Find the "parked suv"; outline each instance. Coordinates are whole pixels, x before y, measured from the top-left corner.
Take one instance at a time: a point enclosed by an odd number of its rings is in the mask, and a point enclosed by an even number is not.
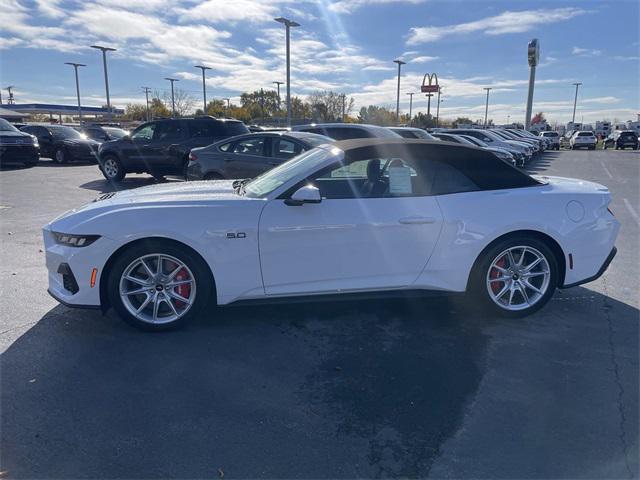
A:
[[[540,133],[540,137],[550,140],[550,149],[560,150],[560,136],[558,132],[552,131],[544,131]]]
[[[616,131],[611,134],[604,140],[603,144],[605,149],[613,147],[617,150],[618,149],[625,149],[626,147],[630,147],[633,149],[638,149],[639,147],[638,137],[635,131],[631,130],[626,130],[622,131]]]
[[[213,118],[213,116],[179,119],[166,119],[148,122],[141,125],[130,134],[120,139],[103,143],[99,151],[99,162],[101,171],[107,180],[114,181],[122,180],[127,173],[148,173],[158,178],[168,175],[185,175],[190,149],[209,145],[226,138],[250,132],[246,126],[238,120]]]
[[[576,131],[573,135],[570,140],[570,148],[573,149],[583,148],[587,148],[591,150],[595,150],[597,142],[597,139],[592,131]]]
[[[0,118],[0,166],[12,163],[21,163],[28,167],[36,165],[39,159],[39,145],[36,137],[25,132],[21,132],[14,126],[4,119]]]

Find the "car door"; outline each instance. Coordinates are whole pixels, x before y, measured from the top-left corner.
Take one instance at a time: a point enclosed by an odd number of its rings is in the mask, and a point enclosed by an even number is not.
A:
[[[45,127],[39,126],[27,126],[22,128],[22,131],[28,133],[37,137],[40,148],[40,156],[48,158],[52,158],[53,154],[53,138],[50,132]]]
[[[149,171],[149,166],[146,159],[151,156],[151,152],[150,145],[157,127],[157,122],[150,122],[139,127],[132,133],[129,139],[123,138],[118,142],[121,158],[124,162],[126,168],[137,169],[141,169],[145,171]]]
[[[154,172],[160,174],[182,174],[185,161],[185,152],[180,148],[187,138],[187,127],[184,121],[172,119],[159,122],[152,139],[145,151],[148,156],[146,160]]]
[[[233,179],[246,178],[252,178],[273,167],[273,159],[267,155],[267,135],[253,134],[239,139],[234,142],[224,156],[224,163],[225,177]]]
[[[309,183],[319,188],[322,198],[320,203],[289,206],[284,198],[273,199],[265,206],[259,224],[260,254],[264,286],[267,295],[330,293],[362,290],[404,288],[414,282],[428,261],[440,234],[442,223],[442,214],[434,197],[427,195],[424,188],[428,181],[424,173],[417,173],[405,163],[385,169],[380,166],[391,162],[370,157],[336,164],[311,176],[293,189]],[[385,189],[365,196],[367,182],[381,182]]]

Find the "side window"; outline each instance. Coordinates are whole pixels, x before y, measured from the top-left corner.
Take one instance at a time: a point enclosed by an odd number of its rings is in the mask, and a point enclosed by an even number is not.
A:
[[[449,164],[441,162],[435,162],[434,175],[431,191],[431,195],[442,195],[454,193],[459,193],[479,190],[479,188],[469,177],[453,166]]]
[[[215,138],[218,134],[217,130],[219,130],[216,123],[212,121],[196,121],[194,122],[189,122],[190,137],[195,138]]]
[[[370,138],[373,136],[368,132],[361,128],[327,128],[327,135],[332,138],[336,140],[342,140],[362,138]]]
[[[265,137],[261,136],[257,137],[253,137],[238,141],[234,145],[232,149],[233,153],[248,155],[262,156],[264,151],[263,149],[264,147]]]
[[[156,129],[157,124],[154,123],[145,125],[138,129],[130,136],[133,141],[149,141],[153,138],[154,132]]]
[[[180,121],[165,121],[160,123],[159,123],[157,127],[153,136],[153,141],[168,141],[179,140],[183,138],[184,130],[184,123]]]
[[[313,133],[321,135],[328,135],[328,133],[322,129],[320,128],[308,128],[301,130],[301,131],[309,133]]]
[[[219,150],[225,152],[229,151],[230,145],[231,147],[231,142],[229,142],[224,144],[223,144],[218,147]]]
[[[302,149],[301,145],[290,140],[282,138],[273,138],[272,143],[272,156],[278,158],[288,159],[293,157],[301,153]]]
[[[320,190],[322,198],[329,199],[374,198],[386,198],[428,195],[433,176],[429,167],[432,162],[420,162],[426,164],[421,168],[417,168],[409,162],[401,158],[368,158],[335,165],[321,172],[310,181]]]

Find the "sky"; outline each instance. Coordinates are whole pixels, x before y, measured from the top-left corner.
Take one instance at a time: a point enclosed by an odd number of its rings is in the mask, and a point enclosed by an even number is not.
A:
[[[357,108],[372,104],[395,108],[397,81],[397,57],[405,61],[401,74],[401,111],[409,112],[409,92],[418,92],[425,73],[437,73],[442,91],[441,118],[469,117],[474,120],[484,117],[486,87],[490,87],[489,118],[495,122],[524,121],[529,72],[526,55],[528,40],[539,38],[541,55],[536,77],[533,111],[543,111],[549,121],[563,123],[571,120],[575,82],[581,82],[576,121],[636,120],[640,109],[639,1],[592,1],[368,0],[0,0],[0,85],[5,103],[8,85],[12,85],[16,103],[46,102],[76,104],[73,68],[63,62],[78,62],[88,65],[80,70],[80,85],[83,105],[106,104],[101,53],[88,47],[96,43],[118,49],[108,57],[111,102],[115,107],[144,102],[143,85],[163,95],[170,88],[165,76],[181,79],[175,86],[195,96],[200,107],[202,96],[201,73],[193,65],[203,64],[212,68],[207,73],[208,98],[230,97],[237,103],[240,92],[274,88],[274,81],[285,81],[285,50],[284,27],[273,19],[282,15],[302,24],[291,31],[292,95],[303,96],[322,88],[353,96]],[[413,113],[426,111],[426,98],[419,92],[413,98]]]

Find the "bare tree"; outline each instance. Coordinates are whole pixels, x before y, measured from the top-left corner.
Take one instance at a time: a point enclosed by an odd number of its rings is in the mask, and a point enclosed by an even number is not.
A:
[[[345,94],[341,94],[336,92],[324,90],[319,90],[309,95],[308,99],[314,119],[325,122],[337,121],[341,121],[343,117],[343,108],[344,110],[344,115],[348,116],[354,106],[355,102],[353,98],[347,98]]]
[[[174,92],[175,110],[178,117],[184,116],[193,112],[196,101],[194,97],[184,90],[180,89],[175,89]],[[161,101],[171,112],[172,106],[171,91],[164,91]],[[160,97],[157,91],[154,94],[154,98],[160,100]]]

